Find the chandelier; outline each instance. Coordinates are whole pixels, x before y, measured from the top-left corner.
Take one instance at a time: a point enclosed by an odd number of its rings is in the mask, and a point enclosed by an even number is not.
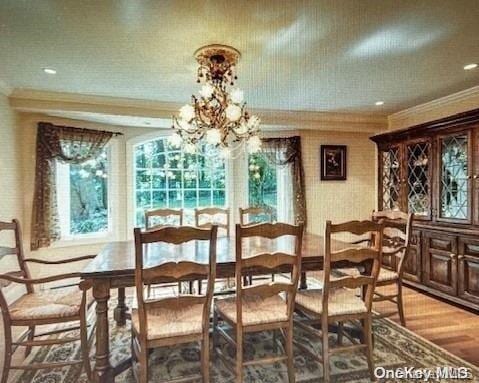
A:
[[[179,117],[172,117],[172,127],[175,131],[169,138],[170,144],[175,147],[182,147],[186,153],[195,153],[201,148],[208,147],[212,153],[217,153],[224,158],[230,157],[241,148],[247,149],[251,154],[259,151],[261,147],[260,133],[260,121],[258,117],[248,113],[244,99],[244,92],[238,88],[232,88],[237,77],[235,72],[237,63],[240,57],[240,52],[233,47],[215,44],[200,48],[194,54],[199,66],[197,73],[197,83],[203,83],[198,96],[193,95],[191,103],[181,107],[179,111]]]

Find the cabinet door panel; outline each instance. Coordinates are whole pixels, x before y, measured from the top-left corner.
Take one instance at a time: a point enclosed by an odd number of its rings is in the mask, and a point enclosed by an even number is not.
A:
[[[440,233],[424,232],[423,237],[423,252],[424,284],[443,292],[453,295],[457,294],[457,241],[455,236],[448,235]]]
[[[438,140],[438,190],[439,192],[437,221],[471,223],[471,216],[472,208],[471,204],[472,168],[472,157],[471,130],[461,132],[439,137]]]
[[[382,210],[403,210],[402,205],[403,205],[402,174],[402,146],[398,145],[379,151],[380,175],[379,205]]]
[[[479,240],[471,238],[460,238],[459,241],[458,270],[458,296],[463,299],[479,304]]]
[[[430,158],[431,156],[431,144],[429,140],[425,140],[409,142],[405,146],[405,159],[406,171],[405,183],[407,203],[408,212],[414,213],[416,219],[431,219],[431,180],[432,170]]]
[[[417,230],[413,230],[411,237],[411,241],[410,248],[409,252],[404,261],[403,272],[403,278],[409,280],[416,282],[420,282],[422,269],[421,264],[421,232]]]

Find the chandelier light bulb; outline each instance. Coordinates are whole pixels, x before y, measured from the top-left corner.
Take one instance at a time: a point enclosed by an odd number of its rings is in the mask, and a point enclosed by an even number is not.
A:
[[[195,116],[195,111],[194,107],[188,104],[186,104],[180,108],[180,114],[179,114],[181,119],[187,122],[190,122]]]
[[[199,92],[200,95],[206,99],[210,99],[214,92],[214,87],[209,84],[204,84],[206,85],[203,85]]]
[[[215,145],[219,144],[221,141],[221,133],[219,130],[219,129],[212,128],[206,132],[206,140],[208,144]]]
[[[231,98],[231,102],[235,104],[239,104],[243,102],[244,98],[244,92],[241,90],[237,88],[231,91],[230,98]]]
[[[252,154],[258,152],[261,148],[261,139],[257,136],[253,136],[248,139],[247,144],[249,153]]]
[[[239,120],[241,116],[241,109],[239,106],[232,104],[233,105],[228,105],[225,111],[227,119],[234,122],[235,121]]]
[[[258,129],[260,124],[260,119],[256,116],[254,115],[250,117],[248,121],[248,126],[252,129]]]

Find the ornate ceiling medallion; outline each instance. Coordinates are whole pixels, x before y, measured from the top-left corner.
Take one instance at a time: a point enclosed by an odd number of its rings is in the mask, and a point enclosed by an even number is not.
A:
[[[210,153],[219,153],[223,157],[229,157],[240,148],[247,148],[250,153],[257,152],[261,146],[261,141],[259,137],[259,130],[260,121],[258,117],[250,115],[246,110],[243,91],[238,88],[228,89],[233,86],[236,79],[236,66],[241,55],[239,51],[230,46],[214,44],[203,47],[197,50],[194,55],[199,64],[197,75],[197,83],[204,83],[199,92],[199,97],[193,95],[191,104],[187,104],[180,108],[179,118],[173,117],[173,128],[175,132],[169,139],[170,144],[177,147],[181,146],[186,153],[195,153],[201,148],[207,147]]]

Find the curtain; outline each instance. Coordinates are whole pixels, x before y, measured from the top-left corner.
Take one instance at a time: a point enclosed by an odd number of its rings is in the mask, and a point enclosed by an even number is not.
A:
[[[291,166],[292,177],[293,203],[293,208],[294,220],[296,224],[304,224],[306,227],[307,219],[304,174],[301,151],[301,140],[299,136],[285,138],[266,138],[262,139],[262,145],[261,154],[267,159],[270,164],[283,167],[287,166]]]
[[[48,247],[52,242],[60,239],[60,229],[57,205],[56,186],[56,160],[70,164],[80,164],[99,155],[112,136],[117,133],[62,126],[57,126],[49,123],[39,122],[37,131],[35,180],[31,235],[31,249],[35,250],[41,247]]]

